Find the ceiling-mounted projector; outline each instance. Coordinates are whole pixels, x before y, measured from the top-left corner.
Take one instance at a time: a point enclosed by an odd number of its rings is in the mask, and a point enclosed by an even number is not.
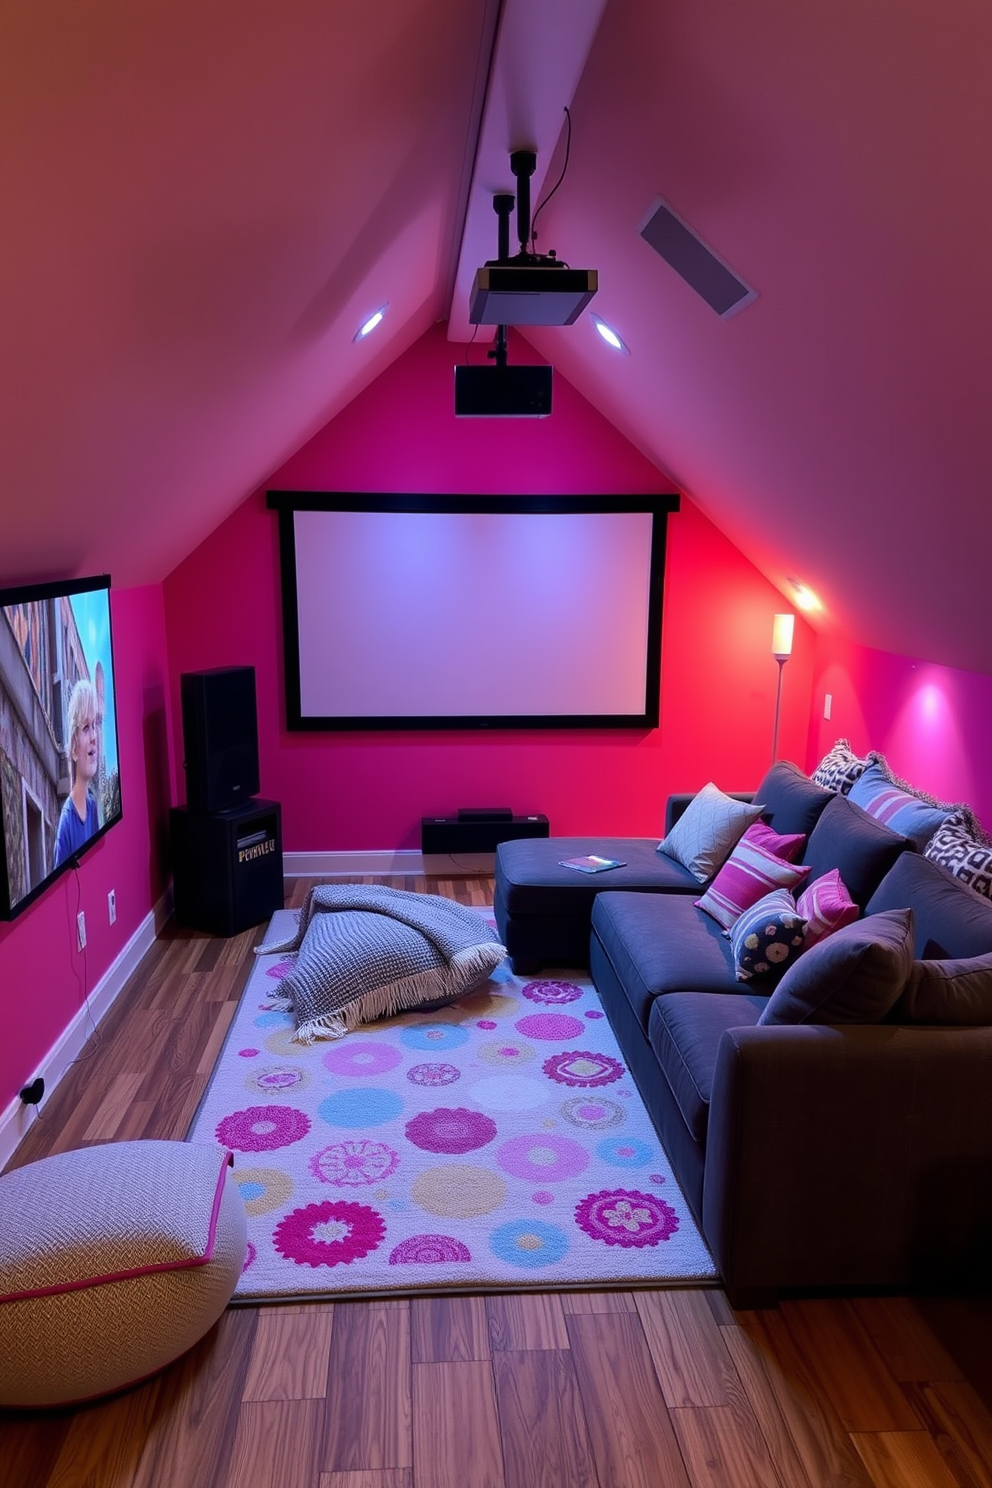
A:
[[[531,228],[530,207],[530,178],[536,165],[536,153],[524,150],[511,152],[510,164],[517,181],[517,229],[521,251],[510,259],[508,218],[515,201],[508,192],[494,196],[494,208],[499,218],[498,258],[488,262],[476,272],[469,305],[469,322],[476,325],[571,325],[598,291],[598,271],[573,269],[560,262],[553,252],[540,256],[526,250]]]
[[[488,263],[477,271],[473,285],[469,314],[470,323],[480,325],[571,325],[598,291],[598,275],[596,270],[574,270],[550,259],[543,262]]]

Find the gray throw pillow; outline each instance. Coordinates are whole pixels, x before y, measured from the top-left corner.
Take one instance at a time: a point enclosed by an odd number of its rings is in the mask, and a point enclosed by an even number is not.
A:
[[[762,804],[740,802],[727,795],[711,782],[699,791],[670,831],[658,845],[658,850],[680,863],[702,883],[707,882],[723,864],[749,825],[760,818],[764,809]]]
[[[897,1002],[909,979],[913,963],[913,913],[911,909],[894,909],[871,916],[841,928],[803,953],[784,974],[759,1019],[759,1025],[879,1023]]]
[[[893,1022],[963,1026],[986,1026],[992,1024],[992,953],[968,958],[914,961],[905,989],[892,1010],[891,1018]]]

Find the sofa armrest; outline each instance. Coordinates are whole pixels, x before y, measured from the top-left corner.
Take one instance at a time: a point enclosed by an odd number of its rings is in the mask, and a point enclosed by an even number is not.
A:
[[[805,1025],[730,1029],[721,1038],[715,1066],[706,1145],[702,1216],[705,1236],[732,1296],[827,1286],[907,1286],[922,1281],[987,1273],[992,1244],[992,1028],[834,1027]]]
[[[674,825],[678,821],[694,798],[697,792],[670,794],[667,799],[665,816],[664,835],[668,835]],[[755,793],[751,792],[726,792],[732,799],[747,803],[752,803]]]

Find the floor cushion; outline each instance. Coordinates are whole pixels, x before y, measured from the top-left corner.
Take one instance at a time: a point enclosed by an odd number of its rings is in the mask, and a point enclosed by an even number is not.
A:
[[[216,1145],[150,1140],[104,1144],[56,1154],[0,1175],[0,1406],[43,1407],[80,1402],[112,1392],[153,1374],[191,1347],[215,1324],[233,1294],[247,1251],[246,1214],[231,1171],[231,1154]]]

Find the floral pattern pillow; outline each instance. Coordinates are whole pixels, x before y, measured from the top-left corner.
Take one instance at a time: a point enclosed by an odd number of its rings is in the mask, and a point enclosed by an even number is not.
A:
[[[799,913],[792,895],[786,888],[772,891],[742,913],[728,932],[733,952],[737,981],[749,981],[755,978],[777,978],[803,951],[806,922]]]

